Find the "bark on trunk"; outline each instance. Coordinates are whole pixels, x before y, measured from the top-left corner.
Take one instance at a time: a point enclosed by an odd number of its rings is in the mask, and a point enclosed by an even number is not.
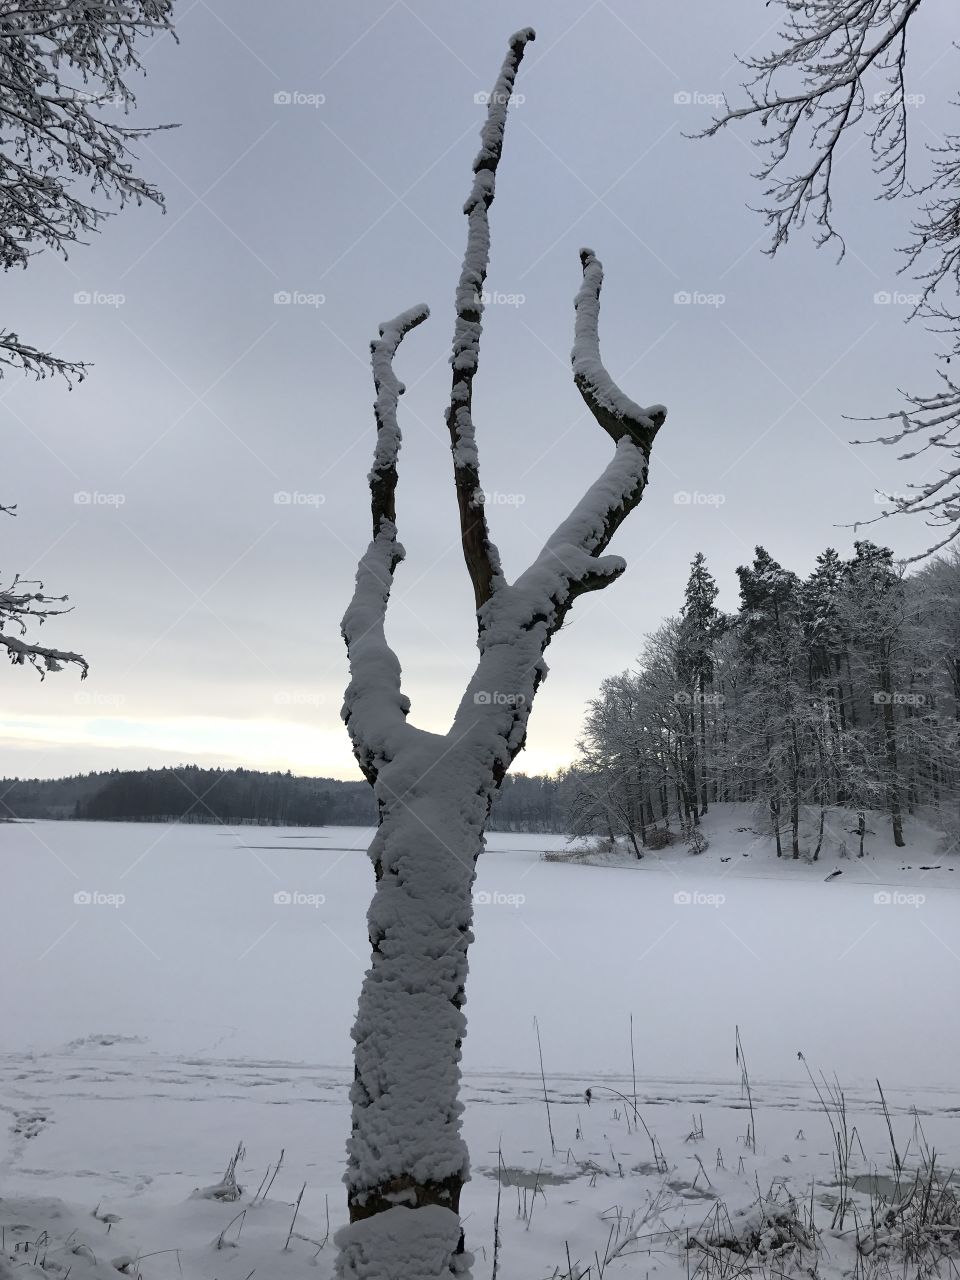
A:
[[[708,811],[708,796],[706,754],[705,682],[705,676],[701,669],[699,680],[699,707],[700,787],[700,797],[701,815],[705,815]]]
[[[881,667],[881,688],[886,696],[883,705],[883,724],[887,777],[887,800],[895,846],[899,848],[906,846],[903,834],[898,778],[898,754],[892,688],[892,677],[888,665]]]
[[[776,857],[782,858],[782,849],[780,829],[780,805],[778,799],[771,797],[769,801],[769,806],[771,823],[776,843]]]

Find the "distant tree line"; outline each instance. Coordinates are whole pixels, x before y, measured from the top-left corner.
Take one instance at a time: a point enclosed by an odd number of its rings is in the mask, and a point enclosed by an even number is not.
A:
[[[907,577],[886,548],[858,540],[850,560],[827,548],[805,580],[779,564],[760,546],[751,565],[739,567],[740,603],[736,613],[725,615],[716,608],[717,589],[701,553],[693,561],[681,612],[648,637],[636,668],[608,678],[589,707],[573,779],[575,798],[567,830],[630,839],[639,856],[643,845],[660,843],[670,829],[690,837],[713,802],[752,802],[758,828],[770,835],[779,854],[819,856],[825,838],[850,833],[850,850],[861,854],[869,811],[885,814],[896,846],[904,845],[904,814],[923,814],[954,835],[960,832],[960,553],[953,551]],[[831,835],[830,810],[852,811],[838,825]]]
[[[0,781],[0,815],[9,818],[30,818],[137,821],[168,821],[276,825],[372,825],[376,820],[372,799],[366,783],[294,776],[291,772],[262,772],[240,768],[231,770],[185,765],[170,768],[105,772],[58,779],[7,779]]]
[[[172,768],[101,772],[54,779],[0,779],[0,819],[61,819],[314,826],[333,825],[375,826],[377,819],[374,798],[366,782],[296,776],[289,772],[263,772],[239,768],[230,770],[184,765]],[[563,830],[567,787],[563,774],[553,777],[517,775],[507,776],[494,806],[490,830],[546,832]]]

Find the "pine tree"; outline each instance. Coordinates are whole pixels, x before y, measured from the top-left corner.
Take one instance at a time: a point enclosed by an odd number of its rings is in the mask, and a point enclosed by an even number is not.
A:
[[[780,826],[783,798],[788,803],[792,856],[798,859],[801,804],[801,675],[802,649],[799,606],[799,580],[793,572],[784,569],[759,545],[752,566],[737,568],[741,593],[741,607],[738,622],[751,676],[751,695],[746,704],[752,713],[754,757],[762,745],[759,781],[766,791],[766,801],[780,852]]]
[[[713,647],[723,628],[723,619],[715,604],[718,592],[715,581],[707,568],[704,553],[698,552],[693,559],[685,591],[685,600],[681,615],[680,640],[685,663],[696,698],[696,704],[691,706],[691,719],[698,712],[699,728],[698,756],[700,799],[700,815],[708,812],[707,752],[706,718],[707,686],[713,682]]]
[[[848,616],[854,641],[872,689],[871,703],[875,714],[867,732],[877,745],[888,813],[896,846],[903,847],[901,792],[899,777],[896,708],[903,693],[896,685],[897,664],[901,656],[905,613],[905,594],[901,573],[895,568],[891,551],[864,539],[855,543],[855,555],[849,564]]]

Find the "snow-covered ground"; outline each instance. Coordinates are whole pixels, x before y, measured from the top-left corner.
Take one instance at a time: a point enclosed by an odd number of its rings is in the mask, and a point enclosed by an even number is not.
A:
[[[584,1265],[606,1246],[613,1204],[629,1214],[659,1196],[652,1220],[697,1225],[721,1193],[735,1206],[784,1177],[800,1196],[830,1196],[832,1133],[797,1053],[841,1082],[865,1149],[856,1168],[886,1167],[887,1135],[874,1079],[883,1082],[902,1148],[914,1130],[913,1106],[946,1165],[960,1162],[960,1084],[957,1080],[960,992],[960,858],[938,852],[932,833],[898,853],[880,832],[863,863],[828,852],[816,865],[778,863],[733,808],[710,817],[711,848],[697,858],[682,850],[619,867],[542,862],[541,851],[565,847],[561,836],[493,835],[481,864],[467,1011],[471,1030],[464,1048],[466,1128],[476,1172],[462,1203],[471,1248],[487,1247],[475,1274],[490,1274],[499,1145],[509,1182],[525,1181],[528,1215],[538,1165],[551,1172],[526,1227],[522,1188],[501,1191],[502,1280],[566,1274],[566,1242]],[[332,1247],[317,1244],[343,1221],[342,1156],[348,1124],[349,1030],[366,955],[364,915],[372,881],[364,831],[54,823],[0,825],[0,963],[5,1051],[1,1057],[0,1214],[6,1245],[51,1230],[50,1256],[76,1277],[117,1272],[101,1265],[125,1254],[140,1256],[144,1278],[258,1276],[331,1275]],[[658,1174],[647,1134],[626,1131],[630,1112],[610,1089],[631,1094],[630,1015],[634,1023],[638,1103],[670,1170]],[[248,1194],[237,1203],[190,1197],[194,1188],[216,1183],[241,1139],[246,1149],[237,1173]],[[753,1084],[758,1155],[743,1144],[748,1116],[733,1053],[738,1024]],[[608,1276],[683,1268],[661,1241],[656,1252],[610,1264]],[[285,1157],[266,1206],[249,1202],[282,1147]],[[541,1034],[556,1152],[551,1151],[533,1018]],[[307,1182],[297,1234],[283,1253],[296,1194]],[[52,1196],[67,1202],[60,1219],[36,1200]],[[693,1114],[703,1115],[704,1139],[688,1142]],[[122,1219],[111,1226],[90,1216],[97,1205]],[[85,1240],[99,1260],[62,1251]],[[246,1206],[248,1211],[215,1248],[221,1229]]]

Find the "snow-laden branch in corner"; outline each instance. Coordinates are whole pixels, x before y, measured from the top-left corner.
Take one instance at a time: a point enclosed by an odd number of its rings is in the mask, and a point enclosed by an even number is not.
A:
[[[488,210],[494,199],[496,172],[502,153],[508,107],[517,73],[527,44],[536,38],[533,29],[527,28],[514,34],[493,90],[488,99],[486,120],[481,133],[481,145],[473,166],[474,180],[463,211],[468,220],[467,244],[456,294],[456,318],[451,359],[453,379],[447,422],[450,435],[464,555],[473,586],[478,610],[503,583],[499,554],[491,538],[484,511],[484,497],[479,478],[479,458],[472,415],[473,380],[478,367],[483,308],[483,291],[489,263],[490,241]]]
[[[583,248],[580,254],[583,271],[583,281],[575,300],[576,315],[574,348],[571,355],[575,382],[585,402],[600,425],[618,442],[625,434],[637,444],[649,449],[655,434],[664,421],[666,410],[659,404],[642,408],[619,388],[603,365],[599,343],[599,301],[603,280],[603,268],[592,249]]]
[[[85,679],[88,673],[88,663],[82,655],[67,651],[63,651],[25,642],[8,634],[0,632],[0,649],[5,649],[14,665],[23,665],[28,662],[40,672],[41,678],[48,673],[62,671],[66,665],[78,665],[81,670],[81,679]]]
[[[838,241],[843,256],[843,240],[832,221],[835,170],[841,159],[843,135],[862,122],[870,141],[874,171],[880,177],[882,198],[895,199],[907,189],[908,107],[911,101],[905,87],[908,27],[922,0],[783,0],[787,15],[773,52],[740,60],[752,77],[742,86],[748,97],[747,105],[725,108],[699,136],[712,136],[727,125],[743,120],[756,121],[761,133],[750,141],[763,157],[754,176],[765,183],[765,205],[759,210],[772,231],[771,254],[784,246],[791,232],[812,220],[817,245]],[[788,172],[793,158],[799,162]]]
[[[405,389],[393,371],[393,359],[404,336],[430,316],[426,304],[419,304],[380,326],[378,339],[371,343],[371,358],[376,396],[374,406],[377,434],[373,465],[369,475],[373,538],[358,565],[354,595],[341,623],[341,630],[347,647],[351,676],[341,713],[350,733],[356,757],[366,777],[373,783],[382,763],[392,758],[406,725],[409,701],[402,692],[400,663],[386,641],[384,622],[395,570],[405,554],[397,536],[395,496],[401,435],[397,417],[398,402]]]
[[[5,650],[13,665],[32,665],[43,677],[48,673],[62,671],[66,665],[76,665],[81,669],[81,680],[88,675],[88,663],[82,655],[27,642],[23,639],[31,625],[41,626],[47,618],[71,612],[71,608],[54,607],[67,602],[67,596],[52,596],[45,594],[42,582],[23,579],[17,574],[8,586],[0,588],[0,650]],[[0,513],[15,515],[14,506],[0,506]]]

